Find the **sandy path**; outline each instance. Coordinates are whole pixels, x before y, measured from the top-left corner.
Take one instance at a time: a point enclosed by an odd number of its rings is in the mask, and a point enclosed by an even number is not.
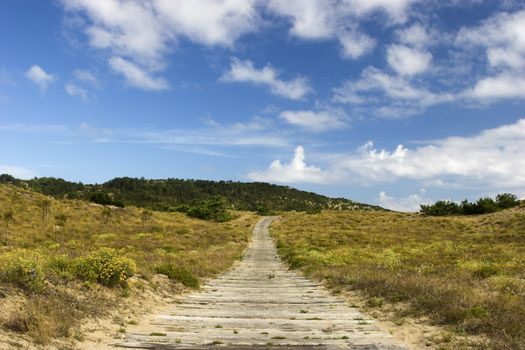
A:
[[[244,349],[256,347],[262,348],[299,349],[319,348],[326,349],[409,349],[391,337],[389,333],[381,329],[371,320],[354,308],[349,307],[342,298],[331,295],[325,288],[287,269],[278,256],[275,246],[268,233],[268,227],[274,218],[268,217],[260,220],[255,227],[253,240],[246,253],[245,258],[232,269],[206,284],[201,291],[182,297],[168,310],[151,318],[148,324],[138,326],[136,334],[131,327],[124,341],[115,345],[120,347],[152,349],[207,349],[211,348]]]

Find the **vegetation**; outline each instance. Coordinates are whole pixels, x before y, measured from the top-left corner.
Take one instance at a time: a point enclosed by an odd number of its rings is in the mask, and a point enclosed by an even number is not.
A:
[[[343,212],[325,211],[321,214],[291,213],[284,214],[282,219],[271,225],[272,235],[276,238],[281,255],[292,267],[302,269],[308,276],[324,281],[335,290],[346,288],[363,290],[370,298],[370,305],[381,307],[382,299],[392,302],[405,301],[410,304],[409,313],[429,315],[435,322],[451,325],[458,337],[464,334],[481,334],[488,339],[486,347],[493,349],[523,349],[525,345],[525,279],[525,206],[485,215],[437,217],[388,212]]]
[[[514,207],[519,205],[520,203],[517,196],[513,194],[505,193],[496,196],[495,200],[488,197],[478,199],[476,202],[470,202],[466,200],[463,201],[459,204],[449,201],[438,201],[432,205],[421,205],[421,212],[427,215],[435,216],[456,215],[475,215],[492,213],[497,211]]]
[[[5,174],[0,176],[0,183],[10,184],[35,191],[59,199],[63,198],[88,200],[98,204],[118,206],[131,205],[155,210],[166,211],[175,208],[186,208],[195,207],[197,212],[204,202],[222,197],[228,205],[227,209],[258,212],[290,211],[291,210],[317,212],[323,209],[346,210],[382,210],[378,207],[359,203],[343,198],[331,198],[310,192],[301,191],[290,187],[273,185],[266,183],[246,183],[226,181],[185,180],[177,179],[151,180],[125,177],[117,178],[102,184],[91,185],[66,181],[62,179],[50,178],[36,178],[29,180],[20,180]]]
[[[121,208],[96,204],[78,200],[59,200],[10,185],[0,185],[0,212],[5,222],[0,227],[0,234],[9,231],[9,241],[0,240],[0,310],[0,327],[13,331],[29,334],[38,342],[46,344],[54,337],[68,337],[81,319],[87,316],[98,316],[114,304],[113,296],[128,295],[130,286],[150,285],[155,288],[153,276],[160,273],[187,287],[198,288],[200,278],[212,276],[224,270],[241,257],[250,236],[252,226],[256,219],[255,215],[248,213],[237,213],[234,219],[226,223],[200,220],[177,212],[160,212],[132,207]],[[10,312],[4,310],[11,296],[19,305]],[[130,285],[129,280],[133,275],[136,280]]]

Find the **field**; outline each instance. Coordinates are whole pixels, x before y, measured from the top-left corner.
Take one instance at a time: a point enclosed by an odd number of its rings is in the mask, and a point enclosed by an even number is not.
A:
[[[102,316],[106,310],[110,310],[115,298],[125,298],[131,293],[139,293],[141,288],[148,287],[155,288],[153,278],[156,273],[166,274],[177,285],[195,289],[202,278],[212,276],[224,270],[241,257],[249,239],[256,218],[254,214],[235,212],[235,219],[226,223],[219,223],[190,218],[183,214],[150,211],[132,207],[120,208],[103,206],[81,201],[58,200],[8,185],[0,185],[0,309],[4,310],[0,316],[0,325],[4,331],[28,335],[38,343],[46,344],[56,337],[66,338],[75,336],[76,325],[85,318]],[[13,312],[7,312],[9,303]],[[133,280],[133,289],[128,282]]]
[[[282,256],[291,267],[300,269],[308,276],[323,281],[334,290],[354,289],[361,290],[369,297],[369,305],[379,307],[384,303],[397,303],[410,306],[400,313],[399,317],[427,315],[436,323],[448,325],[451,332],[441,340],[443,349],[456,348],[451,339],[465,335],[479,335],[483,343],[475,348],[502,349],[525,349],[525,207],[521,207],[492,214],[475,216],[427,217],[421,215],[389,212],[339,212],[325,211],[319,214],[290,213],[284,214],[282,219],[272,225],[271,230]]]

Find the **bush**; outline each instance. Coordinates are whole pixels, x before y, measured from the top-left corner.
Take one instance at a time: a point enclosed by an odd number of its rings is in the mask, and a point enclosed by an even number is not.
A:
[[[89,281],[97,282],[105,286],[111,287],[123,283],[134,274],[136,267],[135,262],[129,258],[118,256],[116,251],[114,249],[106,248],[101,249],[85,257],[77,259],[75,266],[75,274],[77,278]]]
[[[70,280],[74,279],[74,260],[70,259],[67,255],[58,255],[51,258],[48,262],[46,267],[50,271],[55,274],[59,277],[64,278]]]
[[[155,267],[155,272],[161,274],[166,275],[169,279],[174,280],[180,282],[184,285],[191,288],[199,288],[199,279],[192,273],[184,268],[176,267],[169,263],[165,263]]]
[[[41,292],[44,287],[44,279],[41,264],[40,265],[41,258],[39,254],[33,251],[24,249],[17,249],[0,256],[0,281],[16,284],[23,289],[30,292]]]
[[[92,202],[103,205],[111,205],[119,207],[123,207],[125,206],[123,202],[118,200],[114,200],[109,194],[102,192],[95,192],[90,195],[89,200]]]
[[[203,219],[208,220],[213,220],[219,222],[225,222],[231,220],[232,218],[231,214],[228,212],[226,198],[218,196],[216,197],[202,201],[193,206],[188,209],[187,214],[189,216]]]
[[[467,200],[462,201],[459,205],[457,203],[449,201],[438,201],[432,205],[421,205],[421,213],[432,216],[459,215],[474,215],[492,213],[501,210],[510,208],[521,204],[516,195],[505,193],[496,196],[496,200],[488,197],[478,199],[476,202],[470,202]]]

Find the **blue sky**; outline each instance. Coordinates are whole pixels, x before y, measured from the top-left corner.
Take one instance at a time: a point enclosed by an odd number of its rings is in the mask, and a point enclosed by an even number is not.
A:
[[[0,1],[0,170],[23,178],[51,176],[86,182],[101,182],[117,177],[229,179],[243,181],[265,181],[381,205],[397,210],[417,210],[419,204],[442,199],[460,200],[509,191],[525,198],[525,3],[521,1],[328,0],[24,0]]]

